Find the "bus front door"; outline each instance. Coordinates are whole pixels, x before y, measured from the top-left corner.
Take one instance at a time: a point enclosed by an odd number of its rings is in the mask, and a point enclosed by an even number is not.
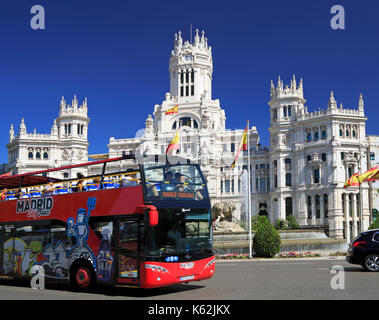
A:
[[[118,273],[116,277],[118,283],[123,283],[134,286],[139,286],[139,237],[141,233],[140,231],[143,226],[140,219],[125,219],[119,221],[118,228],[118,246],[117,250],[118,258]]]

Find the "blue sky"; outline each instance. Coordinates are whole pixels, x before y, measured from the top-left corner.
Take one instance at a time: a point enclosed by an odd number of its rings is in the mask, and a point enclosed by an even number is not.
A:
[[[89,137],[89,153],[106,153],[109,137],[121,138],[134,137],[137,130],[143,128],[147,115],[153,112],[154,104],[160,104],[169,88],[168,62],[175,32],[181,30],[184,40],[189,40],[191,23],[194,29],[204,30],[213,51],[214,70],[213,77],[213,98],[218,98],[226,113],[226,126],[230,129],[243,128],[246,120],[257,127],[263,145],[268,145],[270,79],[276,81],[279,75],[287,85],[294,74],[304,80],[304,93],[309,111],[326,108],[331,89],[338,103],[342,102],[344,107],[357,108],[359,93],[363,93],[366,113],[368,117],[366,133],[379,134],[377,126],[379,90],[379,5],[377,1],[303,1],[297,0],[275,1],[187,1],[63,0],[3,0],[0,9],[0,102],[2,114],[0,118],[0,140],[3,146],[0,150],[0,162],[7,162],[6,147],[10,124],[14,123],[17,134],[20,121],[24,116],[28,132],[49,133],[54,118],[58,116],[60,98],[64,95],[69,104],[76,93],[80,102],[87,96],[90,120]],[[37,4],[44,6],[46,17],[46,30],[32,30],[30,26],[30,8]],[[333,30],[330,26],[330,9],[335,3],[345,7],[345,30]]]

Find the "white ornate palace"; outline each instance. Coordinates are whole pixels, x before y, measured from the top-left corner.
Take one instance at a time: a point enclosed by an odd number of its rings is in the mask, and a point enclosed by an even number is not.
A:
[[[249,127],[249,140],[251,158],[252,215],[267,214],[271,222],[294,215],[301,226],[329,226],[329,236],[337,238],[350,238],[356,235],[361,227],[367,229],[369,222],[369,194],[367,185],[363,185],[361,196],[363,205],[361,218],[359,191],[357,187],[343,189],[344,184],[348,177],[359,170],[367,170],[368,159],[364,157],[369,141],[366,135],[363,95],[359,97],[357,109],[347,109],[337,103],[332,91],[327,109],[309,112],[303,94],[303,81],[297,82],[294,76],[289,85],[285,85],[279,77],[276,86],[271,82],[269,107],[270,121],[270,147],[261,147],[256,127]],[[183,41],[181,33],[175,34],[174,47],[171,53],[169,63],[170,88],[161,104],[155,104],[152,116],[148,114],[144,129],[133,138],[117,139],[110,137],[107,154],[90,156],[95,159],[118,157],[124,154],[163,154],[181,124],[180,154],[200,163],[207,181],[212,203],[228,201],[233,201],[237,208],[234,214],[235,220],[244,220],[246,216],[245,185],[243,181],[244,171],[247,167],[247,151],[241,153],[235,169],[230,169],[243,133],[243,122],[240,130],[229,130],[225,128],[225,111],[221,108],[219,100],[212,97],[212,77],[213,69],[212,50],[205,35],[196,31],[193,42]],[[55,120],[50,134],[26,133],[25,121],[21,122],[19,133],[16,137],[11,125],[10,140],[8,145],[9,167],[14,174],[87,161],[87,135],[88,121],[86,100],[80,108],[75,97],[70,107],[62,98],[59,118]],[[178,114],[165,114],[177,104]]]
[[[60,103],[60,110],[58,118],[54,120],[50,134],[39,134],[35,128],[32,134],[28,132],[23,118],[20,124],[18,136],[15,133],[13,125],[11,125],[9,136],[9,142],[6,146],[8,150],[8,162],[6,171],[10,171],[14,174],[18,174],[63,166],[88,162],[88,145],[87,134],[89,119],[87,115],[87,98],[80,107],[75,95],[70,106],[68,105],[63,96]],[[52,172],[50,176],[62,179],[76,177],[77,172],[81,169],[72,169],[72,172],[58,173]],[[56,176],[58,174],[63,176]]]

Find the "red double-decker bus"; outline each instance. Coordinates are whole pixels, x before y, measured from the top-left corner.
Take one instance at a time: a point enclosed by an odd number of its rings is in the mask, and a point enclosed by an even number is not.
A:
[[[97,283],[145,288],[152,288],[211,278],[216,268],[212,246],[211,207],[206,183],[199,166],[181,158],[171,157],[169,162],[165,156],[153,156],[128,170],[109,173],[106,167],[115,167],[118,161],[127,160],[126,156],[0,178],[0,189],[8,188],[0,204],[0,278],[31,277],[33,265],[43,266],[45,280],[68,280],[77,289],[88,289]],[[64,180],[48,177],[49,172],[70,170],[77,167],[100,165],[102,174]]]

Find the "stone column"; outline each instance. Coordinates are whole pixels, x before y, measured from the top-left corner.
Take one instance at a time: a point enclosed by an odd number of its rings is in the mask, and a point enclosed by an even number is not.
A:
[[[311,223],[313,226],[316,225],[316,195],[313,195],[312,198],[312,218]]]
[[[285,219],[285,203],[284,199],[280,196],[279,195],[277,199],[278,205],[278,219]]]
[[[344,217],[345,227],[345,236],[347,240],[350,240],[350,226],[349,221],[350,215],[349,217],[350,207],[350,198],[348,193],[345,193],[345,213]]]
[[[320,196],[320,225],[323,225],[324,223],[324,196],[322,193]]]
[[[358,198],[358,194],[352,194],[352,229],[353,233],[352,234],[352,238],[356,237],[357,233],[357,220],[359,220],[359,213],[357,213],[358,208],[359,210],[359,205],[357,205]]]

